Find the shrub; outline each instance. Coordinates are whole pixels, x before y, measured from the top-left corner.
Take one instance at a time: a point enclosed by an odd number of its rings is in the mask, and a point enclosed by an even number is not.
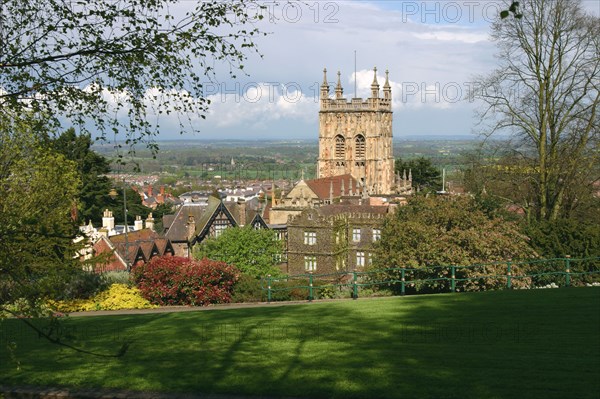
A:
[[[101,275],[83,270],[75,270],[68,280],[58,296],[60,300],[81,299],[89,298],[106,289],[108,285]]]
[[[110,272],[105,272],[101,275],[103,279],[108,285],[115,284],[120,284],[129,285],[131,284],[130,275],[127,271],[108,271]]]
[[[56,310],[62,312],[68,312],[99,310],[141,309],[154,307],[149,301],[142,297],[140,290],[135,287],[130,287],[125,284],[113,284],[106,290],[101,292],[92,298],[86,299],[78,299],[63,301],[51,302],[51,306]]]
[[[234,284],[239,279],[239,273],[236,268],[223,262],[204,259],[198,261],[180,257],[158,257],[145,264],[137,266],[133,269],[133,278],[144,297],[153,303],[161,305],[205,305],[217,303],[227,303],[231,301],[231,296]]]
[[[232,302],[238,303],[247,302],[264,302],[267,298],[267,292],[261,289],[261,280],[246,274],[241,274],[233,289]]]

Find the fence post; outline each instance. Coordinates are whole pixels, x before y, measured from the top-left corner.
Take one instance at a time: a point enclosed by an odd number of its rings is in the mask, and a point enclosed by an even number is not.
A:
[[[312,272],[313,271],[309,272],[309,301],[312,301],[313,299],[313,277]]]
[[[401,296],[404,296],[405,294],[405,270],[403,267],[401,270]]]
[[[268,278],[268,303],[270,303],[272,298],[271,281],[271,276],[269,273]]]
[[[452,266],[451,269],[451,292],[455,293],[455,266]]]
[[[356,271],[353,271],[353,298],[355,301],[358,297],[357,277]]]
[[[512,288],[511,273],[511,267],[512,263],[510,258],[507,263],[507,288],[510,289]]]
[[[565,258],[565,279],[566,287],[570,287],[571,280],[570,273],[570,255],[566,255]]]

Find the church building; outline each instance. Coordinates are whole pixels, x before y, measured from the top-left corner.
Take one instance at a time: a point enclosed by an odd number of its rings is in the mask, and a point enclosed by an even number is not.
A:
[[[395,179],[392,137],[392,106],[391,89],[387,70],[381,98],[376,69],[374,67],[374,77],[371,87],[371,97],[365,100],[361,98],[353,98],[349,101],[344,97],[339,70],[334,99],[329,97],[330,88],[325,70],[320,92],[319,128],[319,152],[317,168],[318,178],[323,178],[349,174],[358,182],[361,191],[365,190],[370,196],[394,194],[395,188]]]

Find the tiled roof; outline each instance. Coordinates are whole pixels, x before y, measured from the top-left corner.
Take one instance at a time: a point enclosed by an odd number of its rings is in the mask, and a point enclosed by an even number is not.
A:
[[[326,200],[330,198],[331,187],[333,186],[333,198],[339,198],[342,194],[342,180],[344,183],[344,195],[348,195],[350,188],[350,182],[352,182],[352,188],[355,195],[358,187],[358,182],[349,174],[345,174],[336,176],[307,180],[305,182],[313,192],[317,195],[320,200]]]
[[[193,203],[191,204],[185,204],[179,208],[176,214],[174,215],[173,220],[169,227],[165,237],[171,240],[171,242],[182,242],[188,240],[188,227],[187,227],[189,216],[193,216],[195,221],[196,233],[198,232],[200,221],[204,214],[207,207],[198,205]]]
[[[156,232],[151,229],[143,229],[135,231],[129,231],[127,235],[127,241],[130,243],[140,240],[146,241],[147,240],[152,240],[160,237]],[[115,235],[110,237],[111,243],[115,244],[123,242],[124,243],[126,238],[124,233],[123,234]]]
[[[172,224],[174,220],[176,215],[172,214],[168,215],[163,215],[162,219],[163,221],[163,225],[165,229],[169,229]]]
[[[313,209],[323,216],[331,216],[339,214],[347,214],[351,213],[360,214],[364,214],[368,213],[373,214],[387,214],[389,211],[389,207],[387,206],[358,205],[350,204],[335,204],[331,205],[326,205]]]

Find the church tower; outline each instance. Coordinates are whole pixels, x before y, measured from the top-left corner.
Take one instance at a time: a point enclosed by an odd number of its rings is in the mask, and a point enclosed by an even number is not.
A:
[[[371,97],[365,100],[361,98],[354,98],[349,101],[343,97],[343,90],[338,70],[334,98],[329,98],[329,86],[325,68],[320,93],[319,132],[319,153],[317,169],[319,178],[350,174],[360,183],[360,190],[372,195],[384,195],[392,193],[394,184],[394,164],[392,140],[392,113],[391,88],[388,77],[388,71],[386,71],[386,79],[383,89],[383,98],[381,98],[377,76],[377,69],[374,67],[374,77],[371,87]]]

